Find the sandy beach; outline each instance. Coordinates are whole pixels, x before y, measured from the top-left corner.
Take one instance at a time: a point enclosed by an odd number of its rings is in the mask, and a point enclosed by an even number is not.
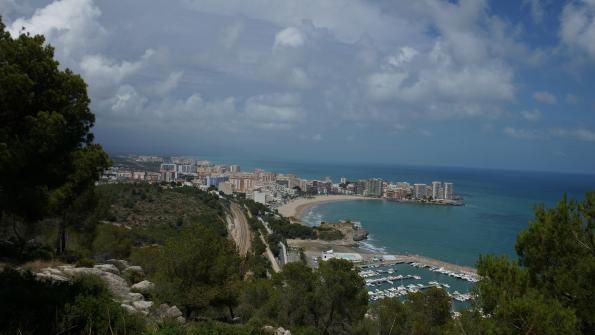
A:
[[[286,217],[291,218],[294,220],[298,220],[302,215],[307,208],[320,203],[340,201],[359,200],[378,200],[380,199],[361,196],[353,195],[319,195],[309,198],[301,198],[295,199],[283,205],[278,208],[280,214]]]

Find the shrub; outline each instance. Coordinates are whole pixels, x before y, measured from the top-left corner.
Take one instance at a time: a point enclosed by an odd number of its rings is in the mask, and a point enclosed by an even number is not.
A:
[[[136,334],[142,334],[144,327],[144,321],[137,316],[129,315],[116,303],[102,281],[94,276],[81,276],[72,283],[68,282],[46,282],[38,281],[31,272],[22,272],[12,269],[7,269],[0,273],[0,334],[80,334],[84,333],[103,334],[117,333]]]
[[[95,261],[93,259],[87,258],[80,258],[76,263],[76,267],[92,267],[95,265]]]

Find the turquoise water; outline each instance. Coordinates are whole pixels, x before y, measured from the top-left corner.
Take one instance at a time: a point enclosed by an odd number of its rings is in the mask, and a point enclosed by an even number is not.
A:
[[[479,171],[460,170],[456,172],[452,171],[449,180],[455,182],[455,191],[465,199],[465,206],[443,206],[402,203],[387,201],[350,201],[320,204],[307,210],[303,218],[307,223],[317,224],[321,221],[336,221],[342,219],[361,221],[364,228],[369,229],[370,237],[365,246],[390,253],[406,253],[419,254],[461,265],[473,266],[481,253],[505,254],[515,258],[514,246],[517,234],[527,227],[527,223],[533,218],[533,209],[536,204],[542,203],[552,207],[567,191],[569,198],[582,199],[586,190],[595,190],[595,182],[592,176],[565,175],[542,173]],[[428,183],[436,177],[425,179],[408,179]]]
[[[216,163],[240,164],[243,170],[261,168],[280,173],[291,173],[307,179],[322,179],[326,176],[332,177],[335,182],[344,176],[351,180],[379,177],[389,181],[403,181],[429,184],[435,180],[453,182],[455,193],[463,197],[467,205],[460,207],[453,207],[398,203],[385,201],[357,201],[326,203],[311,208],[303,219],[312,224],[318,224],[321,220],[330,221],[349,219],[361,221],[364,227],[370,231],[369,247],[381,249],[389,253],[413,253],[463,265],[473,266],[480,254],[493,253],[515,256],[514,244],[518,233],[527,227],[528,221],[532,219],[534,206],[541,203],[551,207],[565,194],[574,199],[582,199],[586,191],[595,190],[595,175],[571,174],[544,172],[513,171],[444,167],[430,167],[344,163],[297,162],[239,157],[213,156],[198,156]]]

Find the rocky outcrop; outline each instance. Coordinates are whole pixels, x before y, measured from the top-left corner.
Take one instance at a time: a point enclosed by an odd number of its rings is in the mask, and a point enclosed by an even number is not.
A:
[[[111,264],[98,264],[93,267],[102,271],[109,272],[118,275],[120,274],[120,271],[115,265]]]
[[[151,282],[147,280],[143,280],[143,281],[136,283],[135,284],[131,286],[131,289],[136,292],[142,293],[144,294],[149,293],[153,290],[155,285]]]
[[[155,318],[160,321],[162,321],[166,319],[170,319],[175,320],[180,323],[185,323],[186,321],[182,313],[178,307],[174,306],[170,306],[166,304],[162,304],[154,309],[153,313]]]
[[[353,240],[356,241],[360,241],[364,240],[368,238],[369,232],[365,229],[363,229],[359,228],[361,229],[356,229],[353,234]]]
[[[155,285],[151,282],[147,280],[143,280],[129,287],[127,281],[122,277],[131,272],[144,276],[144,270],[139,266],[131,266],[126,260],[118,260],[112,259],[103,264],[98,264],[92,267],[76,267],[72,265],[64,265],[56,267],[45,267],[35,274],[38,280],[57,282],[70,282],[79,276],[88,275],[93,275],[99,277],[106,285],[109,290],[113,295],[121,304],[120,306],[127,312],[135,314],[138,313],[151,317],[156,320],[172,319],[182,323],[186,321],[182,313],[178,307],[163,304],[156,308],[153,302],[145,299],[144,295],[152,291]]]
[[[264,325],[263,330],[266,334],[281,335],[291,335],[291,334],[290,330],[287,330],[282,327],[274,328],[276,327],[269,326],[265,326]]]

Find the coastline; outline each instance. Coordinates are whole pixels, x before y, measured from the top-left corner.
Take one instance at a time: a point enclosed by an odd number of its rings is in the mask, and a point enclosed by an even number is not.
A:
[[[293,222],[300,222],[302,215],[308,208],[321,203],[342,201],[363,200],[383,200],[379,198],[366,197],[357,195],[319,195],[309,198],[299,198],[292,200],[278,208],[279,213],[283,216],[289,218]]]
[[[412,255],[394,254],[384,251],[362,247],[361,243],[344,240],[327,241],[317,240],[303,240],[296,239],[292,240],[287,240],[288,245],[295,247],[302,248],[310,265],[314,265],[311,260],[320,257],[321,253],[329,249],[333,249],[337,252],[361,254],[365,264],[373,262],[374,257],[391,255],[395,257],[395,262],[400,263],[409,263],[414,262],[442,268],[452,271],[476,274],[477,270],[473,267],[460,265],[447,262],[421,255]],[[356,200],[381,200],[383,199],[359,196],[341,195],[321,195],[310,198],[300,198],[290,201],[279,208],[279,213],[284,216],[289,218],[292,223],[300,224],[302,216],[307,209],[318,204],[328,202]]]

